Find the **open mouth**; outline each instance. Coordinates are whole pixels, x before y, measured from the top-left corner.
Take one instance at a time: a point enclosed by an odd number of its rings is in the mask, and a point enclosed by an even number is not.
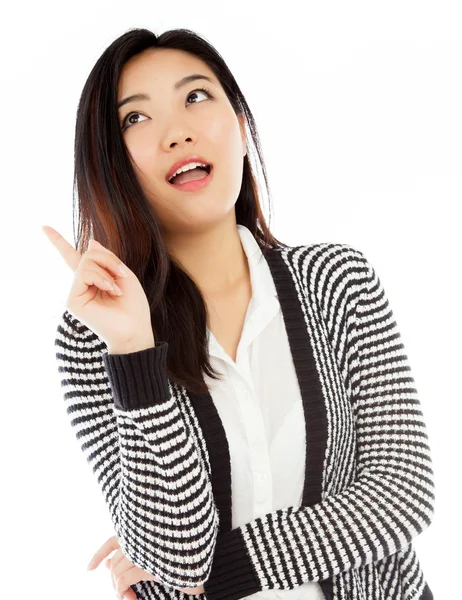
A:
[[[199,166],[186,172],[193,172],[201,170],[201,171],[205,171],[207,175],[209,175],[212,169],[212,165],[207,165],[203,167]],[[175,181],[183,174],[180,174],[167,180],[169,184],[174,185],[184,185],[182,184],[176,184]],[[200,178],[196,180],[200,180],[202,178]]]
[[[193,183],[202,181],[206,179],[213,169],[213,165],[207,165],[203,167],[200,166],[175,176],[176,177],[171,177],[167,181],[169,184],[175,187],[182,187]],[[191,179],[182,183],[178,183],[179,178],[184,179],[180,176],[184,175],[184,173],[190,173],[195,175],[195,178]],[[200,171],[205,171],[205,176],[201,176],[197,177]]]

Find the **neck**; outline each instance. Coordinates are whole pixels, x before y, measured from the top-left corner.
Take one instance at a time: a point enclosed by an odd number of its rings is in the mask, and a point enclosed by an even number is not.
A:
[[[247,258],[241,242],[233,212],[233,218],[205,231],[170,235],[164,240],[171,256],[189,275],[196,283],[204,297],[208,297],[225,294],[251,277]]]

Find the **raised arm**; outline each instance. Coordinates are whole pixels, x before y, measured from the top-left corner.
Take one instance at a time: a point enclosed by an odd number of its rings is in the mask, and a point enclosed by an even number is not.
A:
[[[176,400],[170,392],[166,371],[167,343],[159,342],[152,348],[127,354],[108,354],[106,344],[94,333],[66,310],[60,319],[55,342],[56,354],[67,413],[79,444],[95,475],[109,510],[121,548],[132,563],[174,587],[197,587],[206,580],[211,567],[218,528],[218,515],[208,474],[192,439],[187,430]]]
[[[218,537],[211,573],[204,587],[207,600],[238,599],[266,589],[291,589],[306,582],[318,582],[340,573],[378,561],[405,547],[431,523],[434,511],[434,479],[426,429],[415,384],[397,325],[379,277],[360,251],[356,251],[361,260],[357,263],[362,270],[360,292],[351,294],[354,319],[346,339],[346,352],[349,358],[352,390],[352,408],[357,434],[356,441],[357,479],[352,485],[312,506],[294,506],[267,514]]]

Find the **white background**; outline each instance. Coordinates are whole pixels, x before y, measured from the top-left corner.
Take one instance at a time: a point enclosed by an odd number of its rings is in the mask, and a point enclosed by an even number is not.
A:
[[[114,39],[132,27],[145,27],[157,33],[184,26],[206,37],[223,56],[242,89],[257,122],[272,191],[271,227],[277,238],[294,245],[325,241],[347,243],[363,251],[376,269],[387,292],[407,350],[425,416],[435,470],[436,512],[432,526],[413,542],[426,577],[437,599],[460,597],[460,443],[461,435],[460,208],[462,197],[462,20],[458,2],[286,2],[271,5],[260,1],[208,2],[80,2],[30,2],[2,8],[1,65],[1,195],[2,337],[1,402],[2,514],[1,536],[2,599],[42,598],[57,599],[116,598],[105,566],[87,574],[86,565],[97,548],[114,533],[97,483],[79,448],[66,415],[55,362],[54,334],[74,276],[40,228],[43,223],[54,227],[73,244],[72,213],[73,140],[77,104],[84,83],[97,58]]]

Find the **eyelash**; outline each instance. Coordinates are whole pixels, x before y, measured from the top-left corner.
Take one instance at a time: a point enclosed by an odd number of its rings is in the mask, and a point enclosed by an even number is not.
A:
[[[142,114],[137,111],[132,111],[125,116],[122,121],[122,128],[121,126],[122,131],[134,125],[135,123],[131,125],[126,125],[126,123],[129,117],[134,114]],[[206,93],[209,99],[210,99],[214,98],[210,91],[206,88],[204,87],[200,87],[202,88],[197,88],[188,93],[187,98],[195,92],[200,91]]]

